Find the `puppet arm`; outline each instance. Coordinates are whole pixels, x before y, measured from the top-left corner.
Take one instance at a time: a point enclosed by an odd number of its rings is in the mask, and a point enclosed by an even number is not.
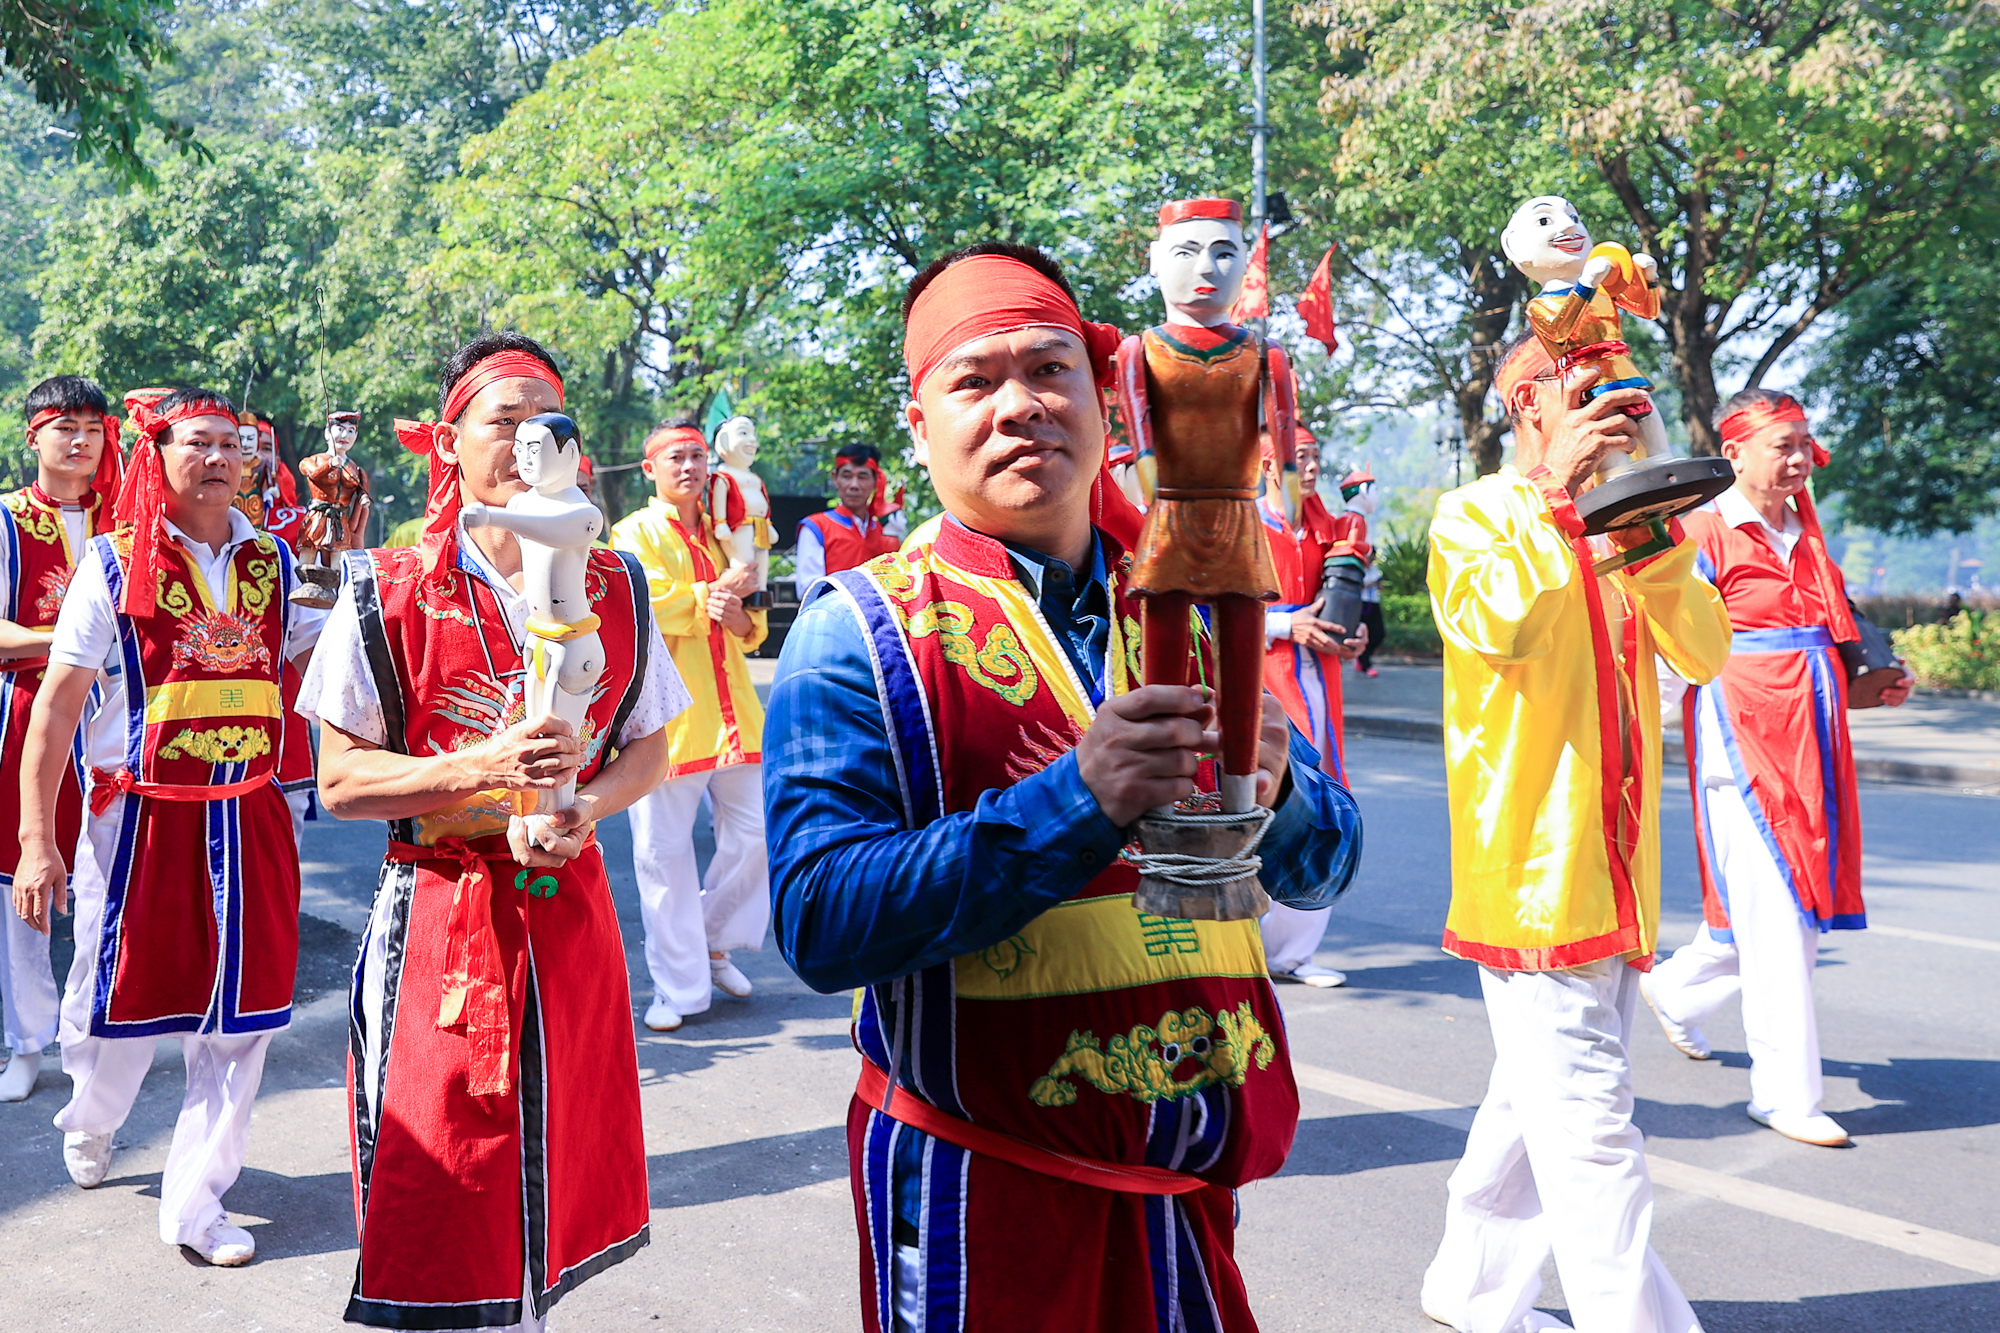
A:
[[[472,502],[462,506],[462,521],[467,529],[485,526],[500,528],[543,545],[558,549],[573,549],[588,546],[601,530],[603,519],[596,506],[584,504],[556,514],[533,514]]]
[[[1135,334],[1123,340],[1116,357],[1117,389],[1134,458],[1134,468],[1144,505],[1151,506],[1156,492],[1157,462],[1153,454],[1143,337]]]
[[[1296,527],[1299,523],[1301,507],[1300,487],[1296,464],[1296,382],[1285,352],[1278,346],[1267,343],[1268,377],[1265,418],[1272,435],[1282,478],[1281,504],[1287,523]]]

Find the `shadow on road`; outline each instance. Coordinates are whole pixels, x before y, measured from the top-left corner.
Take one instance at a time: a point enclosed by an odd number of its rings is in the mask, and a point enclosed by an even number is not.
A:
[[[844,1126],[827,1126],[818,1129],[650,1156],[647,1163],[652,1207],[660,1209],[680,1208],[787,1192],[830,1180],[845,1182],[847,1175],[847,1152]]]
[[[1348,978],[1345,989],[1350,992],[1383,991],[1450,995],[1477,1000],[1481,996],[1478,969],[1441,954],[1434,960],[1376,967],[1341,965]]]
[[[2000,1325],[2000,1282],[1978,1282],[1962,1285],[1910,1288],[1805,1298],[1795,1302],[1692,1301],[1707,1333],[1884,1333],[1888,1330],[1922,1329],[1927,1333],[1989,1333]]]
[[[1885,1064],[1822,1061],[1824,1075],[1856,1079],[1861,1092],[1877,1101],[1875,1106],[1836,1112],[1840,1124],[1856,1137],[1970,1128],[2000,1123],[2000,1061],[1965,1059],[1891,1059]],[[1744,1100],[1721,1107],[1692,1103],[1668,1103],[1639,1098],[1636,1118],[1648,1136],[1682,1139],[1712,1139],[1764,1132],[1746,1116]],[[1751,1060],[1742,1052],[1716,1051],[1714,1060],[1725,1067],[1747,1069]]]
[[[1280,1175],[1331,1177],[1422,1162],[1457,1161],[1466,1149],[1464,1133],[1393,1111],[1300,1119],[1293,1146]]]

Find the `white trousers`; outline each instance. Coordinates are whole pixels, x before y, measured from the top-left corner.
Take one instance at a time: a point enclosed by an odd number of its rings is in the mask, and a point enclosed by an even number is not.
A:
[[[1332,907],[1304,910],[1273,902],[1269,911],[1260,922],[1268,970],[1273,973],[1288,973],[1311,961],[1323,938]]]
[[[292,830],[294,834],[295,847],[302,849],[303,829],[306,814],[312,801],[312,793],[303,789],[283,793],[290,812]]]
[[[35,1054],[56,1038],[60,996],[52,971],[50,937],[32,928],[15,913],[10,900],[0,904],[0,914],[6,918],[0,929],[0,1008],[4,1009],[4,1041],[15,1054]]]
[[[760,948],[770,917],[769,873],[763,814],[761,763],[736,765],[671,779],[629,807],[634,865],[641,900],[647,965],[656,994],[683,1016],[707,1011],[713,999],[709,952]],[[702,795],[709,799],[716,850],[705,877],[700,875],[692,837]]]
[[[1542,973],[1481,970],[1481,983],[1497,1055],[1488,1090],[1471,1127],[1464,1157],[1449,1179],[1445,1237],[1423,1280],[1423,1310],[1464,1333],[1504,1333],[1553,1326],[1531,1311],[1542,1289],[1541,1269],[1553,1253],[1575,1329],[1583,1333],[1697,1333],[1700,1322],[1649,1243],[1654,1198],[1633,1109],[1628,1043],[1639,974],[1615,958],[1569,970]]]
[[[1704,922],[1693,941],[1656,967],[1650,989],[1655,1003],[1676,1023],[1699,1025],[1739,995],[1746,1041],[1752,1061],[1750,1077],[1751,1107],[1764,1114],[1814,1115],[1821,1110],[1823,1082],[1812,985],[1820,939],[1817,923],[1801,910],[1735,786],[1709,788],[1710,827],[1734,942],[1716,939]]]
[[[245,1161],[251,1115],[272,1033],[247,1036],[182,1036],[181,1041],[186,1070],[186,1092],[163,1174],[159,1220],[161,1239],[169,1244],[188,1244],[226,1213],[220,1198],[236,1180]],[[64,1040],[61,1060],[74,1085],[71,1099],[53,1119],[64,1132],[111,1134],[126,1121],[152,1062],[155,1038],[79,1038]]]

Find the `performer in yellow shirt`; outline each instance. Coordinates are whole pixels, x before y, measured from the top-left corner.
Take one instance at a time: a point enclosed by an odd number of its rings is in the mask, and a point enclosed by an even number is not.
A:
[[[1517,464],[1441,497],[1432,528],[1428,586],[1444,645],[1444,734],[1452,815],[1453,895],[1443,947],[1477,963],[1497,1055],[1489,1087],[1448,1188],[1446,1235],[1422,1285],[1424,1313],[1465,1333],[1565,1326],[1532,1311],[1552,1251],[1576,1328],[1624,1333],[1691,1333],[1701,1325],[1649,1243],[1653,1200],[1640,1131],[1633,1124],[1628,1044],[1641,971],[1651,966],[1658,927],[1660,734],[1654,655],[1691,681],[1711,680],[1728,658],[1731,630],[1719,594],[1695,573],[1695,548],[1673,524],[1671,548],[1599,575],[1651,537],[1647,528],[1591,543],[1572,501],[1607,452],[1629,449],[1637,430],[1625,412],[1645,391],[1626,387],[1584,399],[1600,372],[1590,367],[1564,381],[1532,335],[1506,351],[1495,383],[1513,421]]]
[[[636,555],[647,572],[654,620],[691,696],[693,704],[668,726],[672,762],[662,786],[630,807],[635,872],[641,895],[646,960],[655,991],[644,1022],[656,1032],[677,1029],[686,1016],[708,1010],[714,987],[740,998],[751,994],[751,983],[729,958],[730,950],[760,948],[771,908],[762,800],[762,707],[747,671],[746,655],[767,637],[767,611],[745,609],[742,597],[755,589],[755,566],[730,571],[702,505],[709,469],[707,442],[693,421],[672,421],[657,427],[646,440],[643,469],[657,491],[646,506],[612,527],[612,546]],[[705,878],[698,875],[692,831],[704,793],[709,799],[716,849]]]

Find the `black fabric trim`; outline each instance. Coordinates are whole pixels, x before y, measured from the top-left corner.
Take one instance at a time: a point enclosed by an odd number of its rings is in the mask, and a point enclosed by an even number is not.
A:
[[[521,1301],[473,1303],[448,1305],[406,1305],[365,1300],[358,1296],[352,1296],[343,1315],[344,1322],[380,1328],[404,1330],[463,1330],[512,1325],[522,1322]]]
[[[384,621],[375,567],[370,551],[350,552],[343,561],[356,604],[364,648],[384,718],[386,749],[393,753],[407,754],[406,714],[402,687]],[[416,840],[414,820],[388,821],[390,838],[410,843]]]
[[[626,552],[614,552],[624,566],[630,586],[636,626],[634,671],[626,692],[612,721],[606,743],[615,751],[627,722],[635,709],[644,685],[654,634],[645,572],[636,555]]]
[[[544,1296],[538,1296],[535,1304],[539,1315],[546,1316],[563,1297],[589,1279],[630,1258],[650,1244],[650,1222],[630,1238],[606,1249],[567,1270],[555,1287]]]
[[[378,1097],[385,1097],[389,1082],[389,1058],[397,1014],[409,919],[413,903],[416,865],[406,863],[385,863],[381,890],[391,894],[393,903],[385,954],[381,1042],[382,1064],[377,1076]],[[358,1183],[360,1210],[364,1225],[372,1182],[373,1157],[377,1125],[367,1117],[363,1081],[365,1048],[357,1003],[350,1015],[350,1054],[357,1072],[354,1095]],[[358,982],[363,964],[358,954],[355,974]],[[360,1279],[357,1260],[356,1291]],[[365,935],[361,947],[368,943]]]
[[[547,1295],[547,1240],[546,1069],[537,974],[530,951],[519,1040],[519,1103],[522,1140],[523,1201],[526,1226],[528,1278],[537,1317],[544,1315],[552,1301]]]

